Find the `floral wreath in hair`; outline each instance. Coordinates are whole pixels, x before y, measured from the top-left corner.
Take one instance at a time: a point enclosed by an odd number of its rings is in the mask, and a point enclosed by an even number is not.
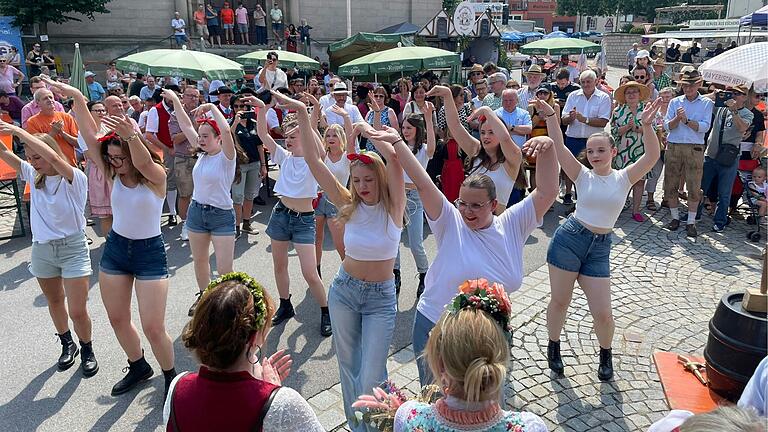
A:
[[[206,294],[219,285],[228,281],[236,281],[248,288],[252,296],[254,305],[255,326],[251,329],[255,331],[262,329],[266,321],[267,313],[267,307],[264,295],[264,287],[259,283],[247,274],[243,272],[231,272],[221,276],[209,283],[203,294]]]
[[[510,345],[512,341],[512,330],[510,326],[511,312],[511,303],[505,290],[502,284],[496,283],[491,284],[484,278],[465,280],[459,287],[459,292],[447,306],[448,313],[456,314],[465,309],[473,309],[483,311],[492,317],[501,327]]]

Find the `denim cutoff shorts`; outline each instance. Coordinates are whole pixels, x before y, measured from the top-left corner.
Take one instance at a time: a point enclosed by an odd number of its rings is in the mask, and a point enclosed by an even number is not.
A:
[[[106,274],[115,275],[132,275],[138,280],[156,280],[168,278],[167,258],[164,241],[162,235],[144,239],[132,240],[118,234],[113,230],[108,234],[103,254],[100,263],[100,270]]]
[[[192,199],[189,208],[186,222],[186,228],[191,232],[206,234],[210,234],[214,236],[234,236],[236,232],[235,227],[235,214],[234,209],[223,209],[210,205],[201,204]]]
[[[334,218],[338,215],[338,211],[335,205],[327,199],[327,194],[323,193],[318,201],[318,204],[315,210],[315,216],[323,216],[327,218]]]
[[[33,276],[44,279],[49,278],[60,277],[67,279],[84,277],[92,274],[91,264],[87,240],[84,232],[79,232],[60,239],[53,240],[43,243],[33,241],[29,269]]]
[[[595,234],[585,227],[571,215],[562,225],[557,228],[549,245],[547,253],[547,263],[566,271],[575,272],[588,277],[606,278],[610,276],[610,267],[609,260],[612,241],[611,234]]]
[[[315,216],[315,212],[297,212],[288,208],[279,201],[274,207],[267,226],[266,233],[271,239],[278,241],[290,241],[296,244],[314,244],[316,235]]]

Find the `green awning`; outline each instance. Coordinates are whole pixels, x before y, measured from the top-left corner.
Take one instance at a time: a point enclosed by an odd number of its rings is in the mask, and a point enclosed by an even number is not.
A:
[[[413,45],[411,37],[399,34],[389,34],[367,33],[362,32],[347,38],[330,44],[328,48],[329,59],[331,68],[335,70],[339,66],[358,58],[371,53],[397,47],[399,42],[401,46],[409,46]]]

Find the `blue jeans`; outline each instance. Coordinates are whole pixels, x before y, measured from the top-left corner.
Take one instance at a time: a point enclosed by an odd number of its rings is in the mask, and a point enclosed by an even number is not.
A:
[[[372,393],[372,388],[377,386],[387,379],[386,361],[393,335],[397,311],[394,279],[381,282],[369,282],[360,280],[351,276],[341,266],[330,288],[328,298],[328,304],[332,325],[334,329],[333,342],[338,362],[345,413],[348,419],[355,417],[351,406],[361,394]],[[361,424],[352,430],[359,431],[373,430]]]
[[[717,179],[717,184],[718,198],[716,210],[714,216],[714,224],[721,228],[725,226],[727,222],[727,215],[734,181],[738,172],[738,168],[739,158],[736,159],[731,166],[723,166],[714,159],[706,156],[703,167],[702,183],[701,187],[705,192],[710,188],[713,181]],[[703,205],[703,200],[700,200],[696,216],[700,216]]]
[[[424,212],[423,205],[417,190],[406,190],[406,207],[407,221],[406,230],[408,238],[408,244],[416,264],[419,273],[426,273],[429,267],[428,259],[423,244],[424,222]],[[395,269],[400,269],[400,253],[398,249],[398,254],[394,266]]]
[[[422,357],[431,331],[435,324],[423,315],[417,309],[415,316],[412,333],[413,345],[413,351],[416,358],[420,384],[423,387],[433,383],[434,379],[426,360]]]

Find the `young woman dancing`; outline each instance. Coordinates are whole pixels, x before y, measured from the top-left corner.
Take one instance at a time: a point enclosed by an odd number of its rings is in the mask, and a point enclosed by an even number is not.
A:
[[[192,316],[202,293],[211,281],[210,266],[210,246],[212,242],[216,260],[217,272],[221,275],[232,272],[235,236],[235,213],[230,191],[234,180],[236,163],[234,141],[229,125],[221,112],[212,104],[204,104],[194,110],[193,115],[198,116],[199,130],[195,128],[175,92],[164,88],[162,95],[172,101],[180,128],[190,143],[196,143],[201,152],[192,171],[194,188],[186,222],[197,284],[199,289],[197,298],[187,313]],[[213,119],[204,116],[210,112]]]
[[[560,337],[576,280],[585,293],[593,320],[593,326],[600,345],[599,379],[605,381],[613,378],[612,353],[611,349],[614,331],[614,323],[611,307],[610,278],[610,266],[611,232],[618,217],[621,212],[630,189],[650,171],[660,156],[659,141],[654,129],[654,118],[662,102],[658,99],[642,111],[641,121],[644,153],[636,162],[621,170],[612,169],[612,162],[617,153],[616,145],[610,134],[602,132],[589,137],[586,144],[587,159],[593,168],[589,169],[580,163],[565,146],[559,131],[559,124],[551,106],[542,101],[536,101],[536,109],[547,117],[547,125],[559,160],[565,173],[575,184],[579,194],[579,203],[574,213],[555,231],[547,252],[551,290],[551,298],[547,311],[547,324],[549,336],[547,355],[550,369],[560,375],[564,368],[560,352]]]
[[[280,299],[280,305],[273,319],[273,325],[277,325],[293,317],[295,313],[290,298],[290,282],[288,270],[288,250],[292,242],[299,258],[302,274],[321,310],[320,335],[327,337],[333,334],[325,290],[318,273],[315,252],[315,214],[311,201],[317,197],[318,184],[312,175],[306,162],[300,142],[300,128],[289,122],[284,123],[285,149],[278,145],[269,133],[266,117],[268,109],[274,106],[272,102],[266,108],[262,101],[252,96],[244,96],[241,100],[245,103],[258,107],[257,133],[271,155],[271,159],[280,166],[280,174],[274,188],[274,193],[281,197],[273,209],[266,231],[271,240],[272,255],[275,277]],[[320,110],[315,108],[312,115],[316,120]],[[318,145],[318,151],[322,150]]]
[[[498,203],[495,209],[495,214],[500,215],[504,210],[515,185],[522,160],[515,157],[520,155],[520,149],[511,138],[505,125],[489,107],[482,107],[474,112],[471,118],[482,120],[480,128],[480,140],[476,139],[463,127],[455,103],[444,103],[445,113],[448,128],[452,137],[457,141],[460,147],[468,156],[467,170],[469,174],[484,174],[491,178],[495,186]],[[447,101],[452,99],[452,94],[450,88],[443,86],[434,86],[427,95],[440,97]]]
[[[355,417],[351,406],[357,396],[387,379],[386,359],[394,331],[397,303],[392,270],[399,245],[405,202],[405,197],[402,170],[390,144],[382,143],[380,138],[370,134],[375,131],[368,125],[360,123],[358,127],[376,145],[387,160],[386,167],[377,154],[369,152],[361,154],[350,153],[345,157],[350,161],[351,187],[342,184],[321,158],[321,142],[312,125],[305,106],[301,102],[278,95],[281,104],[297,112],[304,156],[309,168],[329,199],[340,209],[339,222],[344,224],[344,244],[346,253],[341,266],[329,290],[329,305],[334,330],[334,346],[338,358],[345,412],[349,420]],[[370,430],[363,425],[355,425],[353,431]],[[386,136],[393,141],[400,137],[395,132]]]
[[[143,331],[164,374],[166,392],[175,374],[173,345],[165,326],[165,312],[168,289],[168,271],[164,240],[159,228],[166,187],[166,173],[162,162],[149,148],[149,143],[134,130],[129,117],[104,117],[102,121],[113,131],[99,139],[93,120],[86,106],[87,99],[75,88],[62,83],[46,80],[48,84],[74,100],[73,112],[88,147],[88,156],[106,176],[110,184],[113,222],[100,263],[99,281],[101,296],[115,334],[128,359],[128,374],[113,386],[111,394],[115,396],[129,391],[153,375],[153,370],[145,359],[139,335],[131,320],[131,295],[135,286],[138,309]]]
[[[419,282],[417,290],[417,297],[420,297],[424,290],[424,282],[429,266],[429,262],[423,244],[424,216],[424,208],[421,198],[414,182],[405,172],[404,177],[406,196],[406,223],[405,227],[408,238],[409,248],[414,258],[419,276]],[[402,140],[407,146],[425,170],[428,163],[435,153],[436,143],[433,120],[434,116],[434,105],[430,102],[425,102],[422,108],[422,114],[409,114],[405,116],[400,134]],[[399,251],[394,266],[396,291],[399,295],[401,285],[400,262],[400,256]]]
[[[62,345],[62,351],[57,363],[59,370],[66,370],[74,364],[77,355],[81,353],[81,369],[84,376],[92,376],[98,372],[99,367],[92,349],[92,325],[87,308],[89,277],[92,273],[88,247],[84,231],[86,223],[84,215],[88,187],[86,175],[81,171],[72,167],[55,140],[46,134],[31,135],[22,128],[0,121],[0,135],[12,135],[26,143],[25,150],[28,162],[23,161],[4,146],[0,144],[0,159],[13,168],[30,187],[30,221],[33,240],[30,271],[36,278],[47,300],[49,313]],[[74,343],[68,323],[71,317],[82,350]]]

